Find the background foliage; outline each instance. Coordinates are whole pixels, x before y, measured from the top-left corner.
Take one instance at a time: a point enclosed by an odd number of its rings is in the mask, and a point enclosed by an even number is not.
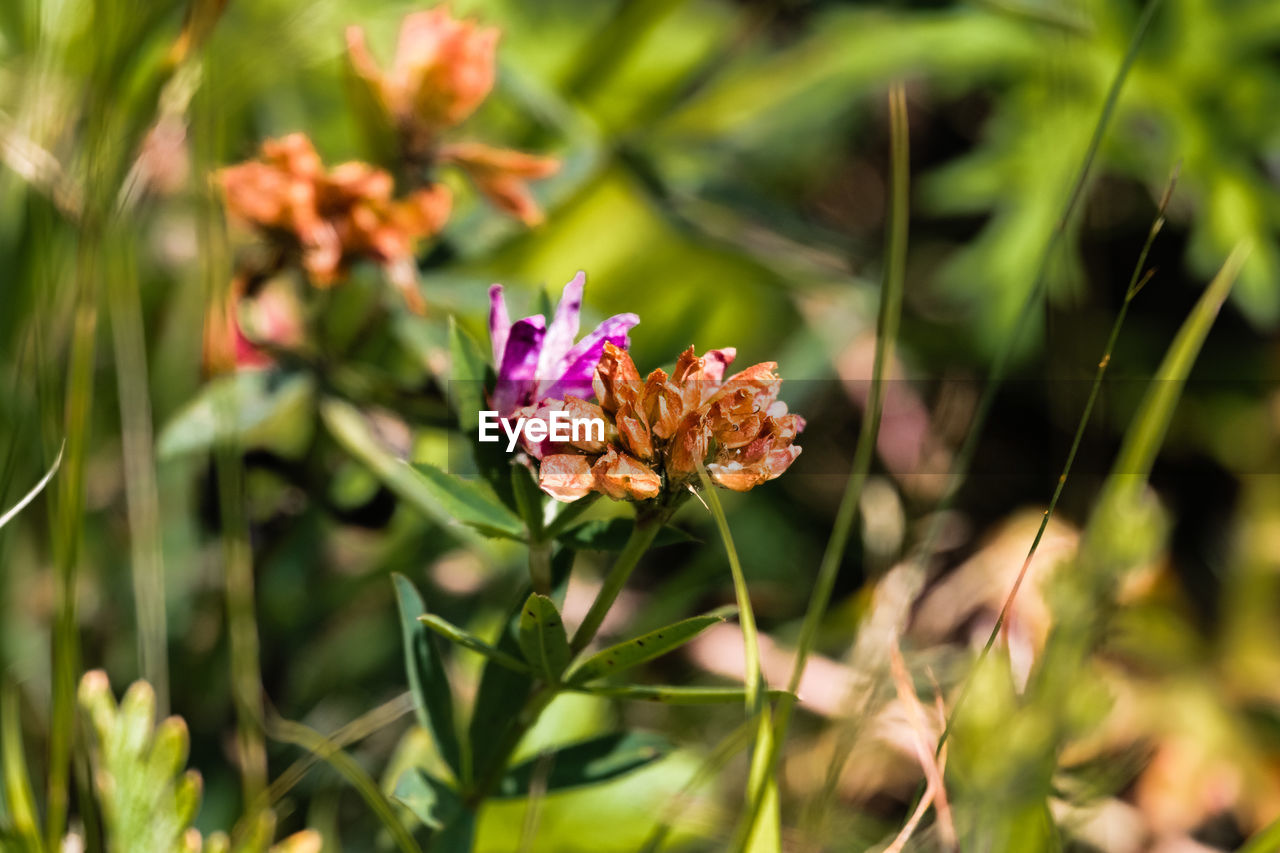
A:
[[[1047,261],[1047,295],[1015,345],[1014,376],[996,397],[968,480],[945,515],[935,512],[985,379],[1015,327],[1142,9],[1128,0],[890,3],[652,0],[453,3],[503,30],[499,88],[464,133],[562,157],[561,173],[535,187],[549,219],[532,231],[496,216],[452,175],[460,206],[421,264],[426,317],[405,314],[371,268],[311,304],[325,357],[318,370],[248,375],[206,386],[201,331],[237,248],[208,179],[212,169],[253,156],[260,139],[306,129],[328,162],[378,157],[354,110],[343,54],[345,26],[360,23],[386,57],[407,2],[230,0],[190,65],[171,62],[188,4],[25,0],[0,7],[0,506],[9,507],[49,468],[67,438],[65,470],[83,470],[83,495],[57,484],[0,534],[0,665],[19,690],[4,725],[21,723],[36,789],[44,789],[58,680],[50,655],[63,581],[74,584],[83,670],[104,668],[119,692],[138,676],[155,682],[159,711],[184,717],[204,793],[195,824],[207,837],[242,814],[224,584],[229,562],[251,556],[265,695],[272,713],[327,734],[390,701],[386,719],[348,749],[353,762],[390,791],[405,767],[442,765],[399,697],[406,688],[392,573],[409,576],[450,623],[492,637],[525,573],[522,549],[423,514],[384,486],[326,429],[316,400],[332,390],[381,415],[381,437],[418,461],[450,463],[444,404],[449,315],[482,341],[486,284],[503,281],[521,317],[580,269],[588,271],[588,320],[628,310],[641,315],[631,350],[642,369],[670,362],[683,347],[737,346],[742,362],[779,361],[790,407],[810,418],[794,470],[748,496],[722,496],[765,638],[765,677],[781,685],[852,458],[871,362],[889,196],[887,86],[907,84],[913,207],[903,323],[879,450],[798,713],[778,771],[787,849],[866,849],[894,838],[923,785],[913,703],[888,668],[898,643],[932,739],[934,692],[948,709],[967,691],[947,748],[949,813],[965,849],[1233,849],[1280,817],[1280,666],[1275,326],[1280,317],[1280,7],[1266,0],[1165,0],[1124,83],[1077,214]],[[673,796],[694,783],[667,841],[693,849],[722,849],[739,811],[747,757],[740,748],[717,764],[717,746],[743,721],[740,706],[688,709],[573,695],[556,699],[520,752],[636,727],[669,733],[678,750],[602,786],[490,806],[477,828],[479,849],[639,850]],[[691,536],[647,556],[606,635],[618,640],[734,601],[731,575],[710,514],[691,500],[675,522]],[[1150,475],[1151,486],[1123,504],[1098,502],[1145,394],[1180,326],[1233,246],[1252,249],[1189,377],[1158,457],[1118,473]],[[1002,643],[974,667],[1056,481],[1127,281],[1175,164],[1182,174],[1150,258],[1157,274],[1133,301],[1073,474]],[[277,801],[281,836],[312,827],[332,850],[387,850],[392,840],[343,772],[321,762]],[[652,682],[718,685],[741,679],[740,642],[729,627],[686,652],[643,664]],[[158,107],[186,129],[164,162],[174,179],[163,195],[133,196],[130,168]],[[242,506],[218,492],[219,444],[231,439],[244,451]],[[284,735],[267,741],[271,780],[309,753]],[[479,659],[458,651],[446,659],[458,691],[474,690]],[[945,822],[935,808],[912,843],[925,850],[946,844]],[[579,561],[580,586],[602,575],[611,557],[592,550]],[[942,532],[919,572],[902,570],[935,522]]]

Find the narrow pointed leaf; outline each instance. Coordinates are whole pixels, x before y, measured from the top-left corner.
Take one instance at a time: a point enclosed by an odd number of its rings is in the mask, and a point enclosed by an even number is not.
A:
[[[495,378],[484,351],[474,338],[450,319],[449,344],[452,373],[448,386],[448,395],[455,412],[460,430],[480,474],[506,506],[514,508],[516,504],[509,473],[511,460],[501,443],[479,443],[478,438],[479,412],[488,408],[486,401],[486,389]]]
[[[582,684],[623,671],[669,652],[688,642],[710,626],[724,621],[729,614],[736,612],[736,608],[731,607],[726,609],[687,619],[609,647],[588,658],[575,668],[568,679],[571,684]]]
[[[0,689],[0,762],[3,766],[3,774],[6,810],[15,837],[14,844],[15,849],[37,851],[41,849],[41,841],[35,804],[23,748],[17,688],[6,679]]]
[[[1145,482],[1165,437],[1186,380],[1219,311],[1239,274],[1247,253],[1238,247],[1202,294],[1171,344],[1125,436],[1112,473],[1112,479],[1119,477]],[[1113,483],[1108,485],[1108,491],[1115,487]]]
[[[461,430],[471,439],[475,437],[479,419],[479,412],[485,408],[484,388],[489,368],[488,362],[477,342],[450,317],[449,326],[449,345],[452,373],[448,391]]]
[[[348,403],[328,398],[320,406],[322,418],[334,438],[399,497],[442,525],[450,526],[459,521],[489,536],[521,539],[524,529],[519,519],[479,483],[448,475],[430,466],[409,464],[395,456],[379,441],[360,412]]]
[[[514,672],[527,674],[531,671],[525,662],[488,644],[475,635],[460,628],[434,614],[427,614],[419,617],[421,622],[434,631],[454,643],[484,656]]]
[[[610,698],[657,702],[675,705],[701,705],[745,703],[747,694],[744,687],[693,687],[658,685],[571,685],[570,690]],[[766,695],[772,700],[794,695],[780,689],[769,689]]]
[[[526,659],[538,675],[548,681],[557,681],[570,661],[570,650],[563,622],[553,602],[549,597],[531,593],[525,604],[520,616],[518,641]]]
[[[634,523],[628,519],[620,519],[594,520],[584,522],[560,533],[557,538],[564,544],[575,549],[617,552],[623,550],[630,536]],[[698,542],[698,540],[679,528],[667,526],[659,530],[650,548],[682,543]]]
[[[532,675],[514,672],[490,659],[485,665],[477,691],[468,733],[475,778],[482,778],[493,769],[492,765],[504,758],[499,749],[504,734],[515,721],[510,709],[527,699],[532,683]],[[494,645],[496,649],[511,656],[523,656],[518,638],[520,618],[529,589],[527,584],[512,600],[503,623],[503,628]],[[572,549],[562,548],[552,558],[552,597],[562,597],[576,554]]]
[[[488,489],[478,481],[465,479],[448,474],[433,466],[423,463],[414,463],[412,468],[421,477],[424,484],[433,491],[444,508],[459,521],[489,535],[524,540],[525,527],[520,518],[513,513]]]
[[[602,783],[659,760],[674,751],[674,745],[660,735],[642,732],[619,732],[600,736],[565,746],[529,759],[512,767],[504,777],[498,789],[498,797],[523,797],[528,795],[535,780],[542,781],[547,793]]]
[[[442,757],[460,779],[465,777],[454,719],[452,694],[443,663],[431,632],[418,618],[426,614],[423,601],[413,584],[402,575],[394,574],[393,578],[396,589],[404,643],[407,675],[417,717],[420,724],[432,733]]]
[[[512,491],[516,507],[528,530],[530,537],[540,539],[543,533],[543,503],[544,495],[528,468],[520,464],[510,465]]]

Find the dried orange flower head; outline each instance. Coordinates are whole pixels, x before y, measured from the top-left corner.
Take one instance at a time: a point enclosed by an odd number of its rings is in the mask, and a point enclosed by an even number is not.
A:
[[[704,463],[714,483],[731,490],[745,491],[782,474],[802,451],[793,441],[806,425],[802,417],[788,412],[785,404],[777,399],[782,381],[773,362],[757,364],[724,380],[724,372],[737,353],[732,349],[713,350],[699,358],[692,346],[680,355],[672,375],[657,369],[642,380],[628,352],[608,343],[598,365],[594,385],[601,415],[609,422],[607,444],[583,442],[529,448],[540,459],[539,482],[544,491],[561,501],[575,500],[594,490],[615,499],[648,500],[681,488],[697,478],[698,465]],[[566,398],[565,405],[581,411],[588,404]],[[529,413],[536,417],[549,406],[549,400]]]
[[[355,25],[347,30],[348,61],[358,80],[367,88],[387,124],[397,131],[402,155],[410,162],[422,164],[453,164],[464,171],[479,191],[497,208],[531,226],[542,222],[542,213],[528,187],[528,181],[545,178],[558,171],[558,160],[472,142],[440,143],[441,133],[468,118],[492,91],[495,73],[495,50],[499,35],[497,29],[481,27],[471,21],[454,19],[444,5],[431,10],[412,14],[404,19],[392,68],[384,73],[370,54],[363,29]]]
[[[500,34],[496,29],[479,27],[474,22],[452,18],[445,4],[433,9],[408,15],[402,23],[396,52],[391,70],[384,73],[369,53],[363,29],[354,26],[347,29],[348,58],[357,76],[368,85],[394,125],[411,134],[434,135],[438,130],[458,124],[472,113],[488,95],[493,86],[495,73],[495,48]]]
[[[343,278],[354,261],[370,260],[382,266],[413,309],[422,310],[413,263],[413,247],[418,240],[438,233],[448,217],[452,201],[448,189],[439,184],[422,188],[401,199],[393,198],[394,182],[389,173],[364,163],[348,162],[326,171],[310,140],[301,133],[264,142],[259,159],[223,169],[219,174],[229,214],[252,227],[299,262],[314,285],[327,288]]]

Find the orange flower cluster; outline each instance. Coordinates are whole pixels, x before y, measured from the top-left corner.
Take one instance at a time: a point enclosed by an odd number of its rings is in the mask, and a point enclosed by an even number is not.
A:
[[[260,159],[223,169],[220,174],[229,214],[261,230],[297,254],[312,283],[327,288],[341,279],[355,260],[371,260],[381,265],[414,311],[425,309],[416,285],[413,250],[416,240],[436,234],[448,218],[452,201],[446,188],[438,185],[417,189],[401,200],[393,197],[394,183],[390,173],[359,162],[344,163],[327,172],[309,139],[301,133],[263,143]]]
[[[736,356],[734,349],[714,350],[699,358],[692,347],[681,354],[671,375],[658,368],[643,381],[628,352],[607,343],[593,382],[599,406],[573,397],[541,403],[532,416],[545,418],[551,409],[566,409],[573,418],[601,418],[609,425],[603,442],[582,441],[536,448],[534,455],[540,457],[539,485],[556,500],[573,501],[595,490],[615,500],[649,500],[678,489],[697,478],[698,463],[704,463],[713,481],[724,488],[744,492],[783,473],[802,450],[792,442],[805,426],[803,418],[787,412],[786,404],[777,399],[782,381],[773,362],[759,363],[724,380],[724,371]]]
[[[265,142],[257,159],[223,169],[218,175],[231,217],[252,226],[279,251],[263,268],[239,270],[245,280],[259,282],[289,265],[298,265],[314,285],[327,288],[344,278],[353,264],[366,259],[380,265],[414,311],[422,313],[426,308],[417,286],[414,244],[440,233],[450,214],[453,200],[447,187],[434,181],[430,167],[441,163],[459,166],[494,205],[530,225],[541,222],[542,212],[528,189],[528,181],[549,176],[559,167],[556,160],[470,142],[440,143],[440,133],[466,119],[490,93],[494,80],[497,31],[453,18],[443,6],[405,17],[393,68],[383,75],[368,52],[362,30],[355,26],[347,31],[348,57],[357,78],[367,86],[385,121],[396,129],[399,142],[397,172],[406,184],[399,191],[390,172],[362,162],[348,162],[327,170],[309,139],[301,133]],[[254,297],[250,287],[231,295],[230,305]],[[222,341],[217,348],[229,349],[235,341]]]
[[[543,214],[528,189],[527,181],[548,177],[559,168],[556,160],[472,142],[439,144],[441,133],[468,118],[491,92],[495,76],[495,48],[500,34],[495,29],[478,27],[474,22],[452,18],[445,6],[407,16],[402,24],[392,68],[384,73],[370,55],[362,28],[352,27],[347,30],[348,59],[357,79],[365,86],[387,124],[396,130],[405,161],[412,163],[457,165],[496,207],[530,225],[539,224]]]

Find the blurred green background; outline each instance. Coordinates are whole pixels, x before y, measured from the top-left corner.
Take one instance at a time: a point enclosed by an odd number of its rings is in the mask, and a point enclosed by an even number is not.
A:
[[[530,231],[495,214],[455,175],[456,214],[420,263],[427,316],[405,314],[372,268],[314,299],[326,362],[363,377],[350,394],[420,459],[445,460],[447,439],[438,416],[449,314],[484,340],[485,285],[500,280],[521,317],[581,269],[588,273],[586,322],[633,310],[632,352],[642,371],[671,363],[683,347],[737,346],[740,362],[779,361],[788,405],[810,419],[801,460],[779,481],[725,500],[767,642],[766,676],[781,682],[850,465],[874,340],[888,193],[887,86],[905,82],[911,131],[912,217],[903,327],[878,457],[782,767],[784,849],[864,850],[888,842],[908,814],[921,777],[909,726],[884,670],[887,637],[900,638],[919,692],[952,703],[992,625],[1052,491],[1114,315],[1170,174],[1181,176],[1150,260],[1157,274],[1134,302],[1077,467],[998,653],[977,672],[951,742],[947,787],[964,850],[1232,850],[1280,816],[1280,398],[1276,394],[1280,266],[1280,5],[1270,0],[1166,0],[1157,11],[1118,101],[1077,213],[1047,264],[1047,297],[1014,348],[1014,380],[997,397],[975,460],[921,584],[891,571],[922,539],[982,384],[1028,293],[1142,9],[1130,0],[1011,0],[857,3],[750,0],[455,1],[450,8],[502,29],[498,90],[458,134],[563,158],[560,174],[535,186],[548,222]],[[105,667],[118,691],[141,675],[138,561],[162,573],[170,710],[186,718],[206,794],[198,826],[228,828],[240,813],[223,585],[225,533],[210,446],[230,433],[241,443],[265,694],[278,714],[328,733],[405,690],[390,572],[408,574],[455,624],[491,630],[524,571],[520,550],[432,524],[381,487],[319,427],[313,389],[284,368],[240,382],[231,424],[206,397],[201,344],[208,304],[229,279],[238,236],[227,231],[210,173],[254,155],[261,139],[305,130],[329,163],[374,157],[352,109],[342,30],[364,24],[377,55],[389,58],[399,20],[418,4],[361,0],[230,0],[193,62],[166,78],[163,63],[188,14],[185,1],[5,0],[0,23],[0,505],[12,505],[51,464],[87,390],[72,383],[77,317],[96,306],[77,595],[84,668]],[[532,850],[638,850],[664,808],[741,718],[740,709],[636,707],[578,697],[556,703],[525,749],[630,724],[672,733],[682,750],[641,772],[589,792],[554,795],[540,805]],[[1053,564],[1070,559],[1143,387],[1205,284],[1241,240],[1253,251],[1195,366],[1138,517],[1122,519],[1130,551],[1112,589],[1084,609]],[[61,521],[43,499],[0,533],[0,667],[21,685],[29,762],[40,779],[50,700],[50,640]],[[708,515],[692,501],[676,522],[698,539],[651,552],[607,634],[640,631],[733,600],[727,564]],[[332,851],[390,849],[375,820],[338,774],[317,766],[278,804],[283,829],[317,828]],[[740,803],[745,757],[738,754],[685,797],[670,841],[677,849],[722,850]],[[736,633],[649,665],[656,681],[722,683],[742,674]],[[402,716],[350,749],[379,781],[431,746]],[[182,130],[162,158],[163,190],[132,200],[130,167],[158,108]],[[1092,623],[1084,658],[1055,669],[1041,658],[1049,632],[1078,616]],[[488,810],[479,847],[513,851],[529,821],[523,803]],[[271,778],[304,753],[269,742]],[[936,821],[930,816],[908,849],[940,849]],[[475,659],[454,654],[455,684],[474,686]],[[609,560],[592,552],[578,567],[586,584]]]

